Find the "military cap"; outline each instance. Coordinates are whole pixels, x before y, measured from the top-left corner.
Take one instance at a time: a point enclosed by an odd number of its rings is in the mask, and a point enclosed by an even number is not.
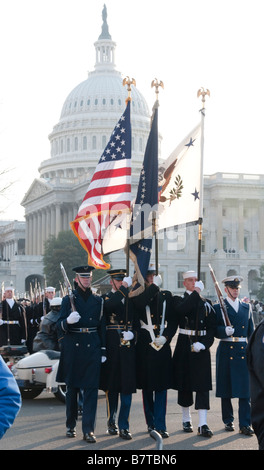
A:
[[[62,302],[62,298],[60,297],[55,297],[51,300],[50,301],[50,306],[54,307],[56,306],[60,306]]]
[[[106,272],[111,276],[112,279],[119,280],[123,280],[124,276],[125,278],[127,274],[125,269],[113,269]]]
[[[152,274],[156,275],[157,274],[156,271],[156,264],[152,263],[150,263],[148,269],[147,274]],[[157,266],[160,267],[160,265]]]
[[[190,270],[183,273],[183,278],[184,280],[190,278],[197,278],[197,272],[192,270]]]
[[[243,277],[237,275],[234,275],[227,277],[222,280],[222,283],[226,284],[224,285],[233,288],[239,288],[241,287],[240,284],[243,280]]]
[[[14,287],[12,286],[7,286],[3,289],[6,291],[7,291],[11,290],[14,291]]]
[[[55,292],[56,290],[54,287],[50,286],[49,286],[45,288],[45,292]]]
[[[91,271],[95,269],[94,267],[87,265],[83,266],[78,266],[71,269],[79,275],[77,276],[84,277],[91,277]]]

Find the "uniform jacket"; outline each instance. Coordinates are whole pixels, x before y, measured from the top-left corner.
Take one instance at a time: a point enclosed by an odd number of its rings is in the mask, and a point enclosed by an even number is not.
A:
[[[8,337],[8,328],[9,330],[9,337],[11,345],[21,345],[21,340],[27,340],[27,328],[25,311],[23,307],[16,301],[11,309],[6,300],[2,300],[2,319],[5,321],[14,321],[19,323],[9,324],[9,329],[7,324],[0,325],[0,346],[6,345]]]
[[[170,318],[172,296],[170,292],[160,290],[155,284],[151,284],[144,292],[137,296],[132,298],[141,326],[136,347],[137,386],[137,388],[149,391],[161,391],[170,388],[171,382],[171,351],[170,342],[176,331],[171,327]],[[163,308],[165,308],[165,328],[163,334],[167,339],[166,343],[157,352],[150,344],[152,340],[150,333],[143,325],[147,325],[147,318],[146,309],[147,305],[150,309],[152,326],[154,327],[153,331],[156,337],[159,335],[162,318]]]
[[[65,382],[66,385],[78,388],[98,388],[100,376],[101,356],[101,347],[105,347],[105,328],[102,305],[102,298],[92,293],[89,288],[85,293],[80,289],[73,290],[75,307],[82,318],[75,324],[67,324],[67,318],[71,312],[71,306],[69,296],[65,296],[62,301],[60,315],[57,324],[58,332],[58,336],[61,348],[61,355],[58,369],[57,378],[58,382]],[[79,328],[97,328],[96,332],[88,333],[78,333],[74,331]]]
[[[227,307],[228,316],[233,327],[235,329],[233,337],[245,337],[245,342],[230,342],[220,341],[216,353],[216,396],[225,398],[230,397],[245,398],[249,398],[250,394],[249,389],[249,377],[246,358],[246,352],[247,340],[254,330],[254,325],[251,307],[248,303],[239,302],[239,308],[237,313],[225,298],[225,303]],[[216,337],[220,339],[228,338],[225,332],[225,324],[224,324],[219,303],[215,307],[217,318],[217,330]]]
[[[128,288],[121,286],[119,290],[110,292],[104,296],[104,314],[106,326],[106,351],[107,361],[101,366],[101,383],[100,388],[104,390],[120,392],[127,394],[136,392],[136,378],[135,355],[135,345],[137,337],[138,327],[136,320],[134,307],[130,298],[128,300]],[[125,345],[121,346],[122,332],[126,326],[134,333],[134,338],[130,342],[129,346]],[[126,302],[128,302],[127,307],[126,311]]]
[[[6,432],[12,425],[21,407],[22,403],[20,392],[15,379],[13,375],[10,371],[6,364],[0,355],[0,440]]]
[[[59,317],[59,313],[51,310],[47,315],[45,315],[40,325],[39,331],[35,337],[33,343],[33,351],[36,352],[42,350],[54,350],[58,351],[59,348],[56,323],[57,323]]]
[[[260,450],[264,450],[264,405],[263,407],[264,399],[264,320],[262,320],[257,327],[249,339],[247,350],[247,358],[250,380],[251,411],[252,425],[258,440]]]
[[[189,295],[186,291],[182,297],[176,295],[173,299],[174,303],[174,308],[173,321],[175,329],[178,327],[184,330],[205,332],[204,336],[193,336],[179,333],[173,357],[173,388],[182,391],[207,391],[212,389],[211,362],[210,348],[214,342],[214,338],[216,325],[216,315],[210,301],[202,298],[195,290]],[[206,348],[197,353],[191,350],[192,343],[199,341]]]

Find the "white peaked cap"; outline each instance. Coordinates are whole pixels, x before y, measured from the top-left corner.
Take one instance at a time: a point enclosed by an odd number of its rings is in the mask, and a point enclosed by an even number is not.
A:
[[[184,280],[188,278],[193,278],[193,277],[197,278],[197,272],[192,270],[188,271],[184,273],[183,274],[183,278]]]

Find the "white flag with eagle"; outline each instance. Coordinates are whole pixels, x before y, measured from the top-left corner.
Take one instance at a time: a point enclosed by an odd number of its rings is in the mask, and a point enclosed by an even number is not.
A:
[[[201,124],[198,124],[174,150],[164,163],[160,164],[159,169],[159,193],[158,230],[176,226],[180,226],[194,224],[198,222],[200,214],[201,194],[201,173],[202,169],[201,148]]]

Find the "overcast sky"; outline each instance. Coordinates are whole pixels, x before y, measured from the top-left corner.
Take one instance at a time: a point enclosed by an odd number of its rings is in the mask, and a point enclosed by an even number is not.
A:
[[[38,168],[42,160],[50,158],[50,146],[48,136],[59,119],[63,104],[70,91],[87,77],[88,71],[93,70],[95,62],[94,44],[101,32],[103,4],[107,6],[109,31],[116,44],[116,60],[117,70],[136,79],[138,89],[145,97],[151,110],[155,97],[154,89],[149,85],[155,77],[164,82],[164,90],[160,90],[159,129],[163,136],[162,155],[165,159],[200,119],[201,100],[196,97],[199,87],[209,88],[211,96],[206,102],[204,165],[204,174],[211,174],[217,172],[264,173],[262,148],[264,97],[263,89],[264,79],[263,54],[264,37],[263,18],[263,0],[135,0],[128,2],[121,0],[24,0],[1,1],[0,9],[1,72],[0,77],[0,157],[1,169],[14,168],[5,178],[17,181],[5,198],[0,196],[0,209],[6,208],[5,214],[0,214],[0,218],[22,219],[24,210],[18,206],[34,178],[38,176]]]

